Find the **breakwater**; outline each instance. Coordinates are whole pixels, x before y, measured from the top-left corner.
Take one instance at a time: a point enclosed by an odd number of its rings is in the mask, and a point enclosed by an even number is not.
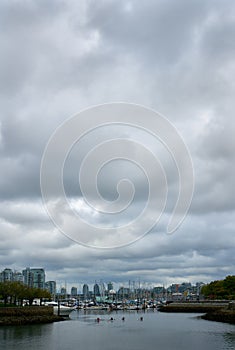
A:
[[[185,313],[204,313],[201,318],[212,321],[224,322],[229,323],[235,324],[235,304],[226,302],[226,303],[221,302],[221,303],[197,303],[173,303],[166,305],[159,305],[158,310],[162,312]]]
[[[203,313],[215,311],[219,310],[227,306],[229,304],[227,303],[215,303],[197,302],[199,303],[182,302],[178,303],[174,302],[166,305],[162,305],[158,306],[158,310],[162,312],[178,312],[182,313],[183,312],[188,313],[186,312],[197,313]]]
[[[7,325],[21,325],[26,324],[43,323],[47,323],[59,321],[63,320],[63,318],[59,316],[53,315],[53,307],[29,306],[23,307],[0,307],[0,326]]]
[[[202,316],[202,318],[208,320],[213,321],[224,322],[228,323],[235,324],[235,302],[230,302],[227,306],[221,309],[212,311],[213,312],[209,312]]]

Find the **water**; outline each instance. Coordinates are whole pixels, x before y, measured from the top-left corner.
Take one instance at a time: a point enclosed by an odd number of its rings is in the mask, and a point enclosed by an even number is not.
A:
[[[157,349],[166,350],[180,349],[181,350],[198,349],[212,350],[235,349],[235,325],[207,321],[198,318],[198,314],[186,314],[162,313],[155,311],[150,311],[143,313],[133,311],[129,312],[119,312],[110,314],[106,312],[93,312],[85,313],[82,311],[74,311],[70,316],[70,320],[58,323],[39,325],[15,326],[4,327],[0,328],[0,349],[11,350],[47,349],[54,350],[70,350],[74,349],[97,350],[153,350]],[[96,322],[97,317],[101,318],[100,323]],[[121,321],[124,315],[126,321]],[[109,321],[112,316],[114,321]],[[139,320],[142,315],[143,321]]]

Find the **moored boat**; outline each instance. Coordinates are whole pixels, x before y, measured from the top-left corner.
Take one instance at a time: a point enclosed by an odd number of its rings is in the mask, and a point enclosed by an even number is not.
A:
[[[67,306],[60,303],[59,305],[58,302],[52,301],[51,302],[47,302],[46,301],[45,306],[51,306],[53,307],[53,311],[55,315],[64,316],[69,316],[72,311],[76,309],[76,307],[71,306]]]

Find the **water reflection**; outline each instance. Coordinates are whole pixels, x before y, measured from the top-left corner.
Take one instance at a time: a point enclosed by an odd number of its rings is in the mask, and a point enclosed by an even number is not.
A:
[[[148,312],[144,313],[136,312],[116,312],[110,313],[103,311],[90,311],[88,312],[75,311],[71,315],[71,319],[67,321],[50,324],[25,326],[12,326],[0,328],[0,349],[9,350],[49,349],[56,350],[71,350],[82,347],[87,350],[109,350],[114,347],[117,350],[127,350],[131,349],[140,350],[148,346],[148,350],[163,349],[173,350],[177,349],[186,350],[190,349],[223,350],[228,350],[235,349],[235,326],[233,325],[207,321],[197,318],[197,314],[170,314],[155,312]],[[100,321],[96,322],[98,316]]]
[[[35,342],[39,341],[43,338],[48,336],[51,332],[51,328],[52,326],[51,324],[49,325],[29,325],[1,327],[0,330],[0,339],[8,344],[12,344],[12,349],[17,347],[30,341],[31,341],[33,338]],[[2,348],[1,345],[0,348]]]
[[[224,337],[225,342],[226,346],[224,349],[235,349],[235,331],[233,332],[229,333],[231,332],[226,333],[223,335]]]

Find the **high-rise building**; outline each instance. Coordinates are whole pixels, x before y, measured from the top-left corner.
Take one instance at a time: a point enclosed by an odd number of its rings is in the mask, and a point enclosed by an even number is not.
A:
[[[31,269],[31,271],[33,274],[33,287],[41,289],[44,289],[45,287],[45,272],[43,268],[35,268]]]
[[[31,268],[27,267],[26,269],[22,271],[23,277],[23,281],[27,286],[36,288],[43,289],[45,288],[45,272],[43,268]]]
[[[112,282],[108,282],[107,286],[108,290],[109,293],[109,291],[115,289],[113,287],[113,283]]]
[[[2,282],[11,281],[13,281],[13,273],[12,269],[8,268],[6,268],[2,271],[1,276],[1,278]]]
[[[60,294],[64,296],[68,295],[67,294],[67,291],[65,287],[61,287],[61,289]]]
[[[33,276],[31,271],[29,267],[25,267],[27,268],[22,271],[23,277],[23,283],[29,287],[33,287]]]
[[[12,281],[23,282],[23,277],[22,273],[14,271],[13,273],[12,269],[8,268],[5,268],[0,274],[0,282]]]
[[[19,282],[23,283],[23,274],[20,272],[15,271],[13,274],[13,280]]]
[[[71,290],[71,296],[73,296],[74,297],[78,295],[77,288],[76,287],[72,287]]]
[[[89,288],[87,284],[84,284],[83,287],[83,293],[82,291],[83,295],[84,300],[88,299],[89,295]]]
[[[94,291],[94,296],[97,297],[95,296],[100,296],[100,289],[98,284],[96,283],[95,283],[93,291]]]
[[[55,298],[56,292],[56,282],[54,281],[47,281],[45,284],[45,289],[49,291],[49,292],[53,297],[54,298]]]

